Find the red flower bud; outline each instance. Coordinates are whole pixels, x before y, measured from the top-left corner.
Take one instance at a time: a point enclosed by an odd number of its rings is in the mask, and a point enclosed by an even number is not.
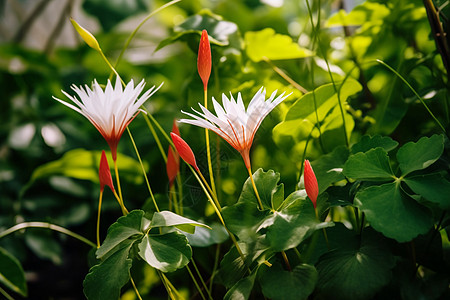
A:
[[[202,33],[199,46],[197,63],[198,71],[199,74],[203,82],[204,88],[205,91],[207,88],[208,81],[211,73],[211,52],[210,45],[208,37],[208,34],[206,30],[203,30]]]
[[[175,147],[181,158],[187,163],[194,167],[197,171],[199,170],[197,166],[196,161],[194,154],[192,150],[189,146],[181,137],[176,134],[172,132],[170,134]]]
[[[178,135],[179,136],[181,136],[180,133],[177,123],[176,119],[174,119],[172,128],[171,132],[172,132]]]
[[[103,149],[101,156],[100,164],[99,169],[99,174],[100,188],[102,192],[103,192],[105,185],[109,186],[112,191],[114,191],[114,187],[110,171],[110,169],[106,156],[105,152]]]
[[[308,195],[314,206],[314,208],[316,208],[317,202],[317,198],[319,193],[318,184],[316,177],[309,161],[310,160],[305,160],[304,165],[304,183],[307,195]]]
[[[178,153],[175,152],[171,146],[169,146],[167,157],[166,169],[169,181],[170,186],[172,186],[175,179],[179,171],[179,157]]]

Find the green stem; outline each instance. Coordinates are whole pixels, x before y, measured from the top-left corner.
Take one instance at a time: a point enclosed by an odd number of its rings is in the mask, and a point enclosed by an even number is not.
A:
[[[138,31],[150,18],[164,9],[176,3],[182,1],[180,0],[174,0],[172,1],[167,3],[163,5],[149,14],[144,20],[140,22],[140,23],[133,31],[127,40],[115,64],[116,68],[120,62],[122,58],[124,53],[129,46],[132,40]]]
[[[210,183],[212,191],[212,194],[217,195],[215,186],[213,169],[212,168],[212,164],[210,147],[209,130],[205,128],[205,136],[206,146],[207,156],[208,170],[210,179]],[[207,89],[204,89],[204,106],[207,110],[207,103],[208,105],[207,96]]]
[[[203,300],[207,300],[206,299],[202,291],[202,290],[199,285],[192,272],[189,267],[189,265],[186,265],[186,268],[190,276],[193,281],[195,286],[196,286],[196,288],[200,295]]]
[[[103,190],[100,191],[100,192],[98,208],[97,225],[96,232],[97,244],[97,248],[101,247],[100,246],[100,224],[101,208],[102,202]]]
[[[97,246],[96,244],[87,239],[82,236],[71,231],[63,227],[53,224],[45,222],[25,222],[14,225],[13,227],[12,227],[0,233],[0,239],[16,231],[29,228],[45,228],[65,234],[79,240],[80,241],[94,248],[98,247]]]
[[[131,275],[131,274],[130,272],[129,277],[131,282],[134,290],[139,300],[142,300],[142,298],[133,279]]]
[[[14,298],[8,294],[5,290],[0,287],[0,294],[1,294],[8,300],[14,300]]]
[[[114,167],[116,180],[118,188],[118,199],[117,199],[121,208],[123,215],[129,214],[128,213],[128,211],[125,206],[123,200],[123,198],[121,190],[121,186],[119,176],[117,161],[115,159],[114,162]]]
[[[346,144],[347,148],[349,147],[349,140],[347,134],[345,116],[342,103],[340,96],[340,92],[338,90],[332,74],[330,66],[326,56],[326,54],[322,46],[321,47],[320,39],[317,33],[316,28],[314,25],[312,13],[309,2],[309,0],[306,0],[309,15],[313,33],[318,42],[318,46],[324,59],[327,66],[327,70],[335,92],[337,96],[338,102],[339,107],[343,122],[343,131]],[[318,27],[319,25],[319,20],[317,26]]]
[[[409,83],[407,80],[394,69],[383,61],[378,59],[374,60],[387,68],[405,83],[409,89],[413,92],[420,101],[430,115],[443,132],[446,136],[448,134],[443,126],[431,111],[424,101],[423,99]]]
[[[144,118],[147,124],[147,125],[151,132],[154,138],[160,152],[162,157],[163,157],[165,163],[167,163],[167,156],[163,148],[160,140],[152,124],[151,123],[149,118],[147,114],[144,114]]]
[[[257,189],[254,181],[252,172],[250,167],[247,169],[249,174],[254,191],[256,195],[260,210],[263,210],[264,208],[262,203]]]
[[[139,151],[136,145],[133,137],[128,127],[127,126],[127,131],[128,133],[133,146],[138,159],[144,176],[148,190],[150,194],[152,200],[156,210],[157,210],[158,213],[160,211],[157,204],[149,182],[148,177],[146,173],[145,168],[142,161]]]
[[[203,278],[200,273],[198,268],[193,258],[192,256],[191,261],[198,276],[199,277],[202,284],[205,290],[208,295],[209,300],[213,300],[212,296],[211,296],[210,292],[207,287]]]
[[[212,295],[212,288],[217,269],[219,264],[220,254],[220,248],[221,244],[217,244],[216,246],[216,250],[214,263],[213,268],[209,282],[209,291]]]

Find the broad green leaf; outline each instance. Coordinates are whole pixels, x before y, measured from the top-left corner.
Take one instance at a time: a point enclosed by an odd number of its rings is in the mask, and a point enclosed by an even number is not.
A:
[[[415,193],[420,195],[430,202],[439,206],[439,208],[447,210],[450,209],[450,182],[444,178],[441,174],[429,174],[425,175],[421,175],[409,177],[404,178],[403,180],[411,189]]]
[[[435,162],[442,155],[444,148],[444,139],[442,135],[434,135],[430,137],[424,137],[420,139],[417,143],[411,142],[404,145],[398,150],[397,155],[398,162],[403,176],[417,170],[421,170],[426,168]]]
[[[101,155],[101,151],[89,151],[82,149],[77,149],[66,152],[60,159],[42,165],[35,169],[31,177],[30,182],[34,182],[35,180],[55,175],[59,175],[84,180],[89,180],[95,183],[99,183],[98,174],[98,169]],[[120,171],[121,179],[124,178],[137,184],[141,184],[143,180],[141,169],[139,162],[125,155],[118,153],[117,160],[118,166]],[[111,157],[110,152],[108,152],[107,157]],[[112,161],[108,164],[113,167]],[[144,163],[146,170],[148,169]]]
[[[330,226],[332,226],[332,223],[321,223],[317,220],[312,202],[310,201],[302,191],[295,191],[283,202],[281,209],[266,217],[258,229],[259,230],[266,228],[266,239],[272,250],[277,252],[287,250],[297,246],[301,242],[309,236],[313,232],[318,229]]]
[[[117,251],[99,264],[92,267],[83,282],[83,291],[88,300],[106,300],[119,299],[121,288],[129,281],[130,271],[132,264],[132,260],[128,258],[130,250],[134,241],[130,240],[127,240],[122,243]]]
[[[155,227],[174,226],[181,230],[193,234],[195,231],[195,227],[200,226],[205,228],[212,229],[206,225],[192,220],[181,216],[169,211],[162,211],[160,212],[155,212],[152,218],[150,226],[153,228]]]
[[[314,126],[326,124],[328,132],[333,132],[328,136],[334,139],[338,138],[338,142],[342,144],[344,141],[343,131],[340,127],[342,126],[342,117],[340,113],[337,94],[332,84],[325,84],[308,93],[299,98],[289,109],[284,120],[273,129],[273,137],[278,146],[289,152],[293,149],[295,150],[295,146],[307,140],[311,136],[315,139],[321,137],[318,129]],[[361,85],[355,80],[350,78],[343,83],[336,84],[336,87],[340,94],[340,99],[343,104],[347,101],[348,97],[357,93],[362,89]],[[345,117],[348,122],[347,131],[351,131],[353,121],[350,123],[351,116],[345,113]],[[338,137],[335,131],[342,131]],[[338,144],[334,141],[327,144],[329,148],[329,144]],[[314,146],[310,141],[308,148]],[[303,153],[304,145],[299,151]],[[324,133],[321,127],[322,134]]]
[[[351,155],[347,161],[344,166],[344,175],[350,178],[358,180],[379,181],[386,181],[391,180],[395,178],[390,166],[389,162],[389,158],[386,151],[382,148],[376,148],[368,151],[364,153],[360,152],[354,155]]]
[[[351,12],[347,14],[343,8],[329,18],[326,23],[325,27],[360,26],[364,25],[366,26],[381,25],[384,18],[390,14],[390,10],[386,7],[388,6],[381,4],[367,1],[362,4],[355,7]]]
[[[322,255],[316,266],[319,273],[319,280],[317,285],[319,298],[324,299],[343,299],[348,300],[367,299],[371,299],[374,294],[390,282],[392,275],[391,269],[395,266],[394,256],[390,252],[382,236],[370,230],[365,229],[361,236],[354,236],[353,242],[342,242],[339,247]],[[349,231],[350,235],[354,233]]]
[[[262,30],[255,32],[250,31],[245,33],[245,37],[244,38],[246,46],[246,51],[249,58],[255,62],[257,62],[268,59],[271,60],[297,59],[312,56],[313,52],[305,48],[303,48],[293,41],[291,37],[287,35],[277,34],[273,28],[266,28]]]
[[[345,179],[345,177],[342,173],[344,165],[348,158],[349,154],[347,147],[341,146],[336,148],[330,153],[321,156],[316,160],[314,160],[311,164],[318,180],[319,192],[325,191],[331,184]]]
[[[171,272],[183,267],[188,264],[192,256],[192,250],[188,243],[187,237],[178,232],[172,232],[162,235],[145,235],[139,245],[139,255],[151,266],[164,272]]]
[[[226,300],[244,300],[248,299],[252,291],[254,284],[257,272],[254,271],[251,275],[248,276],[243,278],[236,283],[225,295],[223,299]]]
[[[213,14],[211,11],[204,9],[197,14],[187,18],[184,22],[175,26],[173,30],[174,34],[170,37],[164,40],[157,46],[156,51],[177,41],[186,41],[192,44],[194,40],[196,45],[192,45],[193,49],[198,49],[198,44],[199,38],[203,29],[207,30],[210,43],[219,46],[230,46],[234,48],[241,49],[241,38],[236,24],[232,22],[222,20],[220,16]]]
[[[231,288],[240,281],[248,271],[248,267],[242,259],[237,250],[235,246],[232,247],[224,256],[220,264],[220,268],[218,274],[222,282],[227,288]]]
[[[132,210],[128,215],[120,217],[116,222],[111,225],[108,229],[107,235],[105,240],[101,246],[96,252],[97,258],[101,258],[113,249],[118,245],[124,241],[135,235],[139,238],[145,234],[142,231],[142,222],[144,215],[144,211],[140,210]]]
[[[280,174],[271,170],[265,172],[260,168],[253,174],[253,178],[255,182],[256,187],[262,203],[265,209],[273,208],[272,201],[274,194],[279,190],[278,182],[280,178]],[[244,184],[243,189],[238,202],[254,202],[257,207],[258,203],[251,181],[249,177]],[[281,195],[277,194],[278,198]]]
[[[420,234],[424,234],[430,229],[433,224],[433,219],[430,211],[402,192],[398,183],[394,182],[376,186],[372,186],[358,192],[355,197],[354,204],[364,212],[367,220],[374,229],[382,233],[387,237],[392,238],[400,242],[409,242]]]
[[[0,247],[0,282],[13,291],[27,298],[27,286],[24,272],[22,267],[19,261],[12,255],[4,249]]]
[[[184,233],[187,237],[191,246],[198,247],[207,247],[214,244],[220,244],[227,240],[229,236],[225,228],[221,224],[217,223],[211,223],[211,230],[203,227],[196,228],[194,235],[189,233]]]
[[[366,152],[372,149],[379,147],[383,148],[386,152],[388,152],[394,149],[398,146],[398,142],[394,141],[390,137],[377,135],[373,136],[365,135],[367,136],[363,136],[359,142],[355,144],[351,147],[351,154],[355,154],[359,152]]]
[[[318,277],[318,274],[314,266],[306,264],[297,265],[291,272],[283,270],[280,264],[275,264],[271,267],[266,269],[266,272],[261,277],[260,282],[263,294],[268,298],[275,300],[296,300],[307,299],[310,294],[314,291]]]

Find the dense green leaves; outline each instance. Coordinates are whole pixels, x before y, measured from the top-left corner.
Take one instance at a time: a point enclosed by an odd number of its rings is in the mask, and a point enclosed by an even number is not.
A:
[[[0,282],[13,291],[20,294],[25,297],[27,296],[27,287],[24,272],[20,263],[16,258],[4,249],[0,247]]]
[[[366,152],[372,149],[379,147],[383,148],[386,152],[388,152],[394,149],[398,146],[398,142],[394,141],[392,138],[385,136],[376,135],[374,136],[370,136],[366,135],[361,138],[360,141],[355,144],[351,147],[351,151],[353,155],[359,152]]]
[[[266,60],[275,60],[294,59],[307,57],[313,54],[310,50],[301,47],[296,43],[292,41],[292,38],[286,35],[278,34],[271,28],[266,28],[257,32],[247,32],[244,38],[246,46],[246,51],[249,58],[255,62]]]
[[[243,300],[248,299],[250,295],[253,288],[257,272],[253,272],[252,274],[239,280],[224,296],[224,300]]]

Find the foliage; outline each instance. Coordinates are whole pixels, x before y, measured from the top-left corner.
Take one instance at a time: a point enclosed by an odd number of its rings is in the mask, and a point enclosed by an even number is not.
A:
[[[48,27],[48,44],[34,50],[27,42],[35,22],[47,20],[44,0],[11,38],[0,44],[0,79],[3,89],[0,118],[0,293],[5,297],[51,299],[55,298],[122,299],[260,299],[444,299],[450,297],[450,222],[449,89],[450,36],[447,31],[450,12],[448,1],[434,0],[355,1],[353,8],[341,1],[281,1],[281,8],[273,1],[152,1],[86,0],[79,6],[88,16],[86,20],[74,18],[74,25],[81,24],[90,43],[84,43],[70,23],[68,8],[59,12],[51,3],[47,9],[61,22]],[[196,71],[199,40],[203,29],[208,32],[212,53],[212,70],[206,98],[212,108],[211,97],[241,93],[245,107],[262,85],[270,96],[274,91],[292,93],[265,118],[255,135],[250,154],[251,167],[248,171],[238,152],[210,131],[208,143],[203,129],[180,124],[180,135],[191,147],[201,174],[179,160],[173,163],[178,177],[170,184],[165,174],[168,148],[175,146],[168,136],[174,120],[204,101],[203,85]],[[52,99],[52,95],[62,99],[72,84],[79,86],[96,80],[102,85],[115,76],[115,69],[124,82],[145,80],[148,87],[165,83],[146,103],[120,139],[117,160],[109,160],[116,190],[99,191],[98,172],[101,151],[109,146],[88,120]],[[309,159],[318,181],[319,193],[316,209],[304,189],[303,160]],[[96,217],[98,221],[98,245],[90,241],[96,238]],[[10,8],[6,3],[0,12],[5,17]],[[64,23],[70,35],[57,30]],[[59,38],[75,46],[59,45]]]

